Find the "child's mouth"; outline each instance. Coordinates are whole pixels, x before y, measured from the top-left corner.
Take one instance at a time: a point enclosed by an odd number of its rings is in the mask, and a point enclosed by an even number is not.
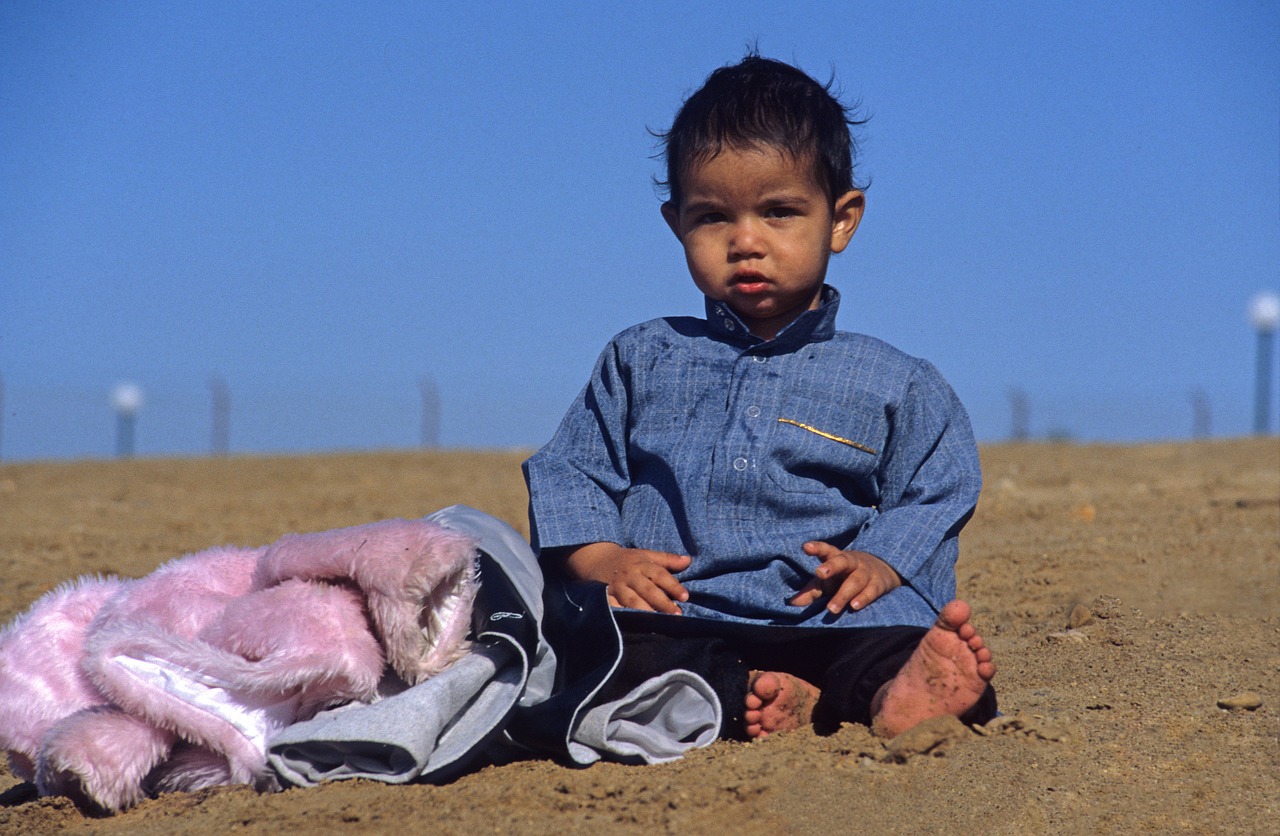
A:
[[[740,273],[734,275],[730,283],[733,289],[741,293],[750,294],[754,294],[763,292],[767,290],[769,286],[767,279],[763,275],[756,273]]]

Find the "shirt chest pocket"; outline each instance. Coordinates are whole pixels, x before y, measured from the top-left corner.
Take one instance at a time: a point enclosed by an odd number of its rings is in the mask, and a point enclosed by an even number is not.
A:
[[[887,438],[888,425],[882,410],[875,410],[855,404],[826,402],[804,397],[792,397],[786,401],[772,429],[767,474],[782,490],[799,493],[820,493],[836,488],[861,504],[874,505],[878,500],[878,488],[875,476]]]

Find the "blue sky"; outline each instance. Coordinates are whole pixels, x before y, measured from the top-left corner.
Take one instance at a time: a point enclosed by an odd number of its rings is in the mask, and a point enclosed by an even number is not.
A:
[[[0,367],[4,396],[0,457],[14,459],[110,456],[115,444],[109,391],[122,380],[144,388],[136,441],[140,455],[204,453],[209,448],[209,377],[219,375],[231,390],[231,449],[239,453],[409,446],[419,442],[419,379],[429,374],[441,392],[441,444],[453,447],[533,447],[548,437],[608,338],[630,324],[660,315],[701,313],[702,304],[658,211],[652,136],[714,67],[737,60],[749,44],[838,84],[873,117],[863,136],[860,174],[871,178],[866,217],[849,251],[833,260],[829,280],[844,293],[840,327],[876,335],[937,364],[967,403],[980,439],[1009,434],[1011,387],[1027,393],[1032,433],[1121,442],[1189,436],[1192,391],[1204,393],[1216,436],[1251,430],[1255,338],[1244,314],[1251,295],[1280,288],[1280,7],[1273,2],[977,3],[942,2],[531,4],[5,2],[0,6]]]

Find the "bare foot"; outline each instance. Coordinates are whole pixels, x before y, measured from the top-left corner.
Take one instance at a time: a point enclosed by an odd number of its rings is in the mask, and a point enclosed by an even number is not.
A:
[[[805,680],[789,674],[769,671],[753,671],[749,682],[748,693],[745,699],[746,710],[744,714],[747,735],[754,739],[761,739],[775,732],[791,730],[807,725],[811,720],[814,707],[820,694],[819,689]]]
[[[970,622],[970,606],[956,599],[943,608],[938,619],[895,678],[880,688],[872,702],[872,730],[883,736],[893,737],[932,717],[947,715],[960,716],[976,705],[996,671],[991,652]]]

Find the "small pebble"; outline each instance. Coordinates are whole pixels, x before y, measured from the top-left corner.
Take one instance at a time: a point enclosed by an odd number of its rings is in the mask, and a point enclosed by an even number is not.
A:
[[[1243,692],[1236,695],[1218,700],[1217,705],[1221,708],[1229,710],[1247,710],[1252,711],[1262,706],[1263,701],[1260,695],[1254,692]]]
[[[1072,609],[1068,617],[1068,622],[1067,626],[1072,629],[1077,629],[1093,622],[1094,618],[1092,611],[1086,606],[1078,603]]]
[[[1086,503],[1076,507],[1072,512],[1071,516],[1075,519],[1082,522],[1091,523],[1095,521],[1096,517],[1096,508],[1091,504]]]

